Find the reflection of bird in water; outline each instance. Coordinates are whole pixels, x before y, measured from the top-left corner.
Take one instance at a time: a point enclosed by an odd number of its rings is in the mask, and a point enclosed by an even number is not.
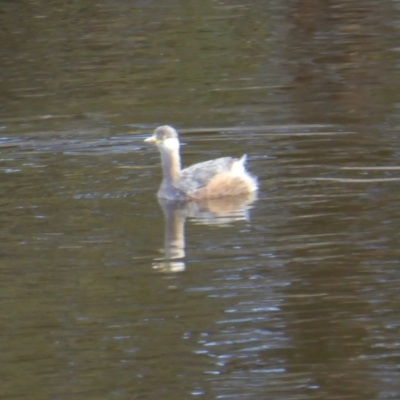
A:
[[[239,220],[249,221],[249,209],[252,202],[256,200],[256,194],[255,192],[242,195],[225,197],[213,198],[196,201],[190,201],[185,203],[185,216],[190,219],[196,224],[225,226]]]
[[[185,270],[185,237],[184,228],[186,219],[189,219],[198,224],[225,226],[236,221],[244,220],[248,222],[249,218],[248,212],[251,204],[255,199],[254,192],[248,195],[204,200],[202,201],[174,201],[160,198],[159,201],[164,213],[165,219],[165,243],[163,253],[163,257],[155,259],[153,267],[165,272],[175,272]]]
[[[246,171],[244,166],[246,159],[245,155],[239,159],[228,157],[221,158],[196,164],[182,170],[180,159],[178,134],[175,129],[169,126],[161,126],[155,130],[153,135],[144,141],[156,144],[161,154],[163,174],[163,180],[160,188],[158,192],[158,197],[173,200],[195,200],[247,194],[257,191],[257,180]]]

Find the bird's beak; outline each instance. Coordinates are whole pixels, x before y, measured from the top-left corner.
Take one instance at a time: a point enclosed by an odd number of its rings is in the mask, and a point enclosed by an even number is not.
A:
[[[154,136],[152,136],[147,138],[143,141],[147,143],[152,143],[152,144],[156,143],[156,140]]]

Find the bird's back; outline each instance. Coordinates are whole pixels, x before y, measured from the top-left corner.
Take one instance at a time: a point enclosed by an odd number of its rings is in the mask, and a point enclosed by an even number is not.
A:
[[[181,189],[188,193],[195,191],[206,186],[210,181],[213,178],[217,175],[223,173],[228,173],[232,170],[232,166],[239,160],[231,157],[225,157],[216,159],[195,164],[182,170],[178,185]]]

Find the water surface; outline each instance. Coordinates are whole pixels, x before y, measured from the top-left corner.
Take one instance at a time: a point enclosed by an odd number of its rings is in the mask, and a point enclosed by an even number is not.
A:
[[[399,349],[399,180],[399,8],[398,2],[237,1],[157,2],[144,0],[131,2],[44,2],[3,3],[2,8],[0,107],[1,236],[0,259],[2,326],[2,394],[4,398],[139,399],[215,398],[224,399],[396,399],[400,398]],[[183,163],[187,165],[215,157],[248,155],[248,169],[259,178],[260,189],[257,200],[170,208],[158,202],[155,196],[161,177],[158,153],[142,141],[157,125],[169,123],[181,131]]]

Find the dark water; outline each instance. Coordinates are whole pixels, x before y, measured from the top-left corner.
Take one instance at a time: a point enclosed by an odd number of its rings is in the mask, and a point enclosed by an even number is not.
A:
[[[1,194],[0,211],[1,397],[5,399],[181,399],[194,397],[215,399],[400,399],[400,252],[399,248],[400,118],[400,1],[161,1],[126,1],[81,2],[41,1],[3,2],[0,7],[0,150]],[[182,131],[184,165],[220,156],[248,154],[248,169],[260,179],[258,200],[245,199],[186,206],[159,204],[155,196],[161,177],[158,154],[142,141],[157,125],[169,123]]]

